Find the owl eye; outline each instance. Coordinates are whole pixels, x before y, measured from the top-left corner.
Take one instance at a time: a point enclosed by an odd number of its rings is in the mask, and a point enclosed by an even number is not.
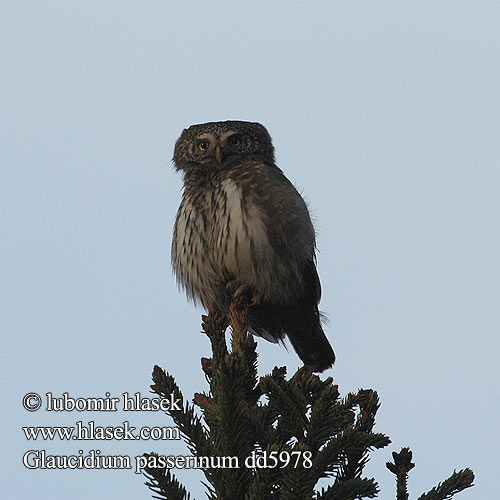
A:
[[[241,137],[238,135],[233,135],[229,137],[229,142],[231,146],[235,146],[236,147],[240,145],[241,143]]]
[[[200,151],[204,151],[208,149],[208,146],[209,144],[207,140],[199,140],[197,144],[198,148]]]

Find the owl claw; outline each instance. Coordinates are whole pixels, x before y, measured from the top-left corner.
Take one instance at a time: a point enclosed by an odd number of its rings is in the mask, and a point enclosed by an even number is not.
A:
[[[260,300],[260,296],[256,295],[252,295],[251,300],[250,298],[249,306],[251,307],[259,305],[261,301]]]
[[[252,293],[251,287],[245,284],[243,284],[239,281],[235,279],[227,282],[226,287],[227,291],[231,293],[233,300],[244,296],[248,300],[248,304],[250,307],[258,305],[260,302],[260,297]]]
[[[227,291],[229,291],[233,297],[233,298],[237,298],[248,292],[250,290],[248,286],[242,283],[235,279],[236,280],[231,280],[227,282],[226,287]]]

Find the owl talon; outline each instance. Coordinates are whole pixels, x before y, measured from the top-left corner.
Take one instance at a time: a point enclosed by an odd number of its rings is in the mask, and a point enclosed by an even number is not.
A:
[[[253,307],[258,305],[261,303],[261,299],[260,296],[256,295],[253,295],[250,300],[249,305],[251,307]]]
[[[247,285],[243,284],[237,280],[231,280],[226,284],[226,288],[231,294],[234,299],[238,298],[247,293],[250,289]]]
[[[250,307],[260,304],[260,298],[258,295],[254,295],[250,286],[243,284],[237,280],[230,280],[226,285],[227,291],[231,293],[233,300],[241,297],[246,299]]]

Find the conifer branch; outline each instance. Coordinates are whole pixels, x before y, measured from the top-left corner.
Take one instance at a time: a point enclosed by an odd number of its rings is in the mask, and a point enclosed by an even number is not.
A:
[[[427,493],[420,496],[417,500],[445,500],[450,499],[457,493],[469,487],[473,486],[474,475],[471,469],[468,468],[455,472],[447,479],[432,489]]]
[[[167,410],[167,414],[171,417],[179,429],[187,443],[190,452],[196,450],[209,452],[207,430],[203,425],[199,417],[195,414],[194,407],[187,402],[182,410]],[[162,398],[169,400],[172,393],[175,399],[180,399],[183,405],[184,398],[173,377],[155,364],[152,378],[155,383],[149,387]]]
[[[445,500],[450,499],[457,493],[473,485],[474,475],[471,469],[467,468],[456,472],[456,471],[447,479],[432,489],[427,493],[420,496],[417,500]],[[386,465],[391,472],[396,475],[397,485],[397,500],[408,500],[407,482],[408,476],[408,472],[416,465],[411,462],[412,458],[412,451],[408,448],[403,448],[400,453],[393,452],[393,456],[394,462],[387,462]]]
[[[169,469],[163,468],[145,468],[144,473],[148,480],[145,484],[154,494],[162,496],[153,496],[153,498],[161,500],[190,500],[190,495],[170,471]],[[146,457],[153,456],[156,454],[145,454]]]
[[[158,366],[154,366],[152,390],[162,398],[175,397],[183,402],[182,410],[167,411],[179,428],[192,454],[196,457],[236,457],[239,467],[220,467],[211,462],[202,468],[206,478],[207,497],[211,500],[351,500],[376,497],[379,485],[372,479],[362,477],[364,467],[368,461],[370,451],[388,446],[390,439],[385,435],[373,431],[376,414],[380,405],[377,393],[370,389],[362,389],[341,399],[331,376],[324,380],[304,366],[288,379],[286,367],[275,367],[270,374],[258,378],[256,343],[247,328],[247,304],[243,298],[238,298],[230,305],[229,320],[212,310],[203,318],[202,327],[211,344],[212,358],[202,358],[201,365],[209,386],[209,391],[194,394],[193,404],[186,403],[173,377]],[[189,500],[189,495],[168,468],[148,467],[145,471],[148,486],[160,500]],[[472,485],[473,472],[466,469],[455,474],[418,500],[446,500],[457,492]],[[407,476],[412,467],[410,450],[406,448],[399,453],[393,453],[394,462],[386,465],[397,476],[397,500],[408,500]],[[316,487],[319,479],[333,477],[332,485],[318,491]],[[231,345],[229,350],[224,333],[231,324]],[[201,417],[195,413],[195,405],[201,410]],[[248,458],[256,461],[247,463]]]
[[[377,496],[379,490],[377,484],[374,479],[360,478],[355,478],[353,479],[348,479],[342,482],[340,482],[323,490],[317,495],[316,500],[354,500],[360,498],[373,498]]]
[[[396,476],[397,488],[397,500],[408,500],[407,484],[408,472],[415,467],[415,464],[411,462],[412,456],[412,451],[408,448],[402,448],[401,453],[392,452],[394,463],[388,462],[386,463],[386,467]]]

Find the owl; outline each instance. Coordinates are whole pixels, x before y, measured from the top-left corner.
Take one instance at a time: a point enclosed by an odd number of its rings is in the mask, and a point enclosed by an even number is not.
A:
[[[303,363],[316,371],[322,371],[332,366],[336,356],[322,328],[318,306],[321,290],[315,263],[315,233],[306,204],[294,186],[276,165],[271,137],[262,124],[242,121],[225,121],[194,125],[184,130],[176,143],[173,161],[177,170],[183,173],[184,186],[182,200],[176,216],[172,245],[172,266],[178,282],[189,298],[207,308],[214,307],[220,314],[227,314],[233,297],[245,295],[249,304],[247,317],[249,332],[276,344],[287,337]]]

